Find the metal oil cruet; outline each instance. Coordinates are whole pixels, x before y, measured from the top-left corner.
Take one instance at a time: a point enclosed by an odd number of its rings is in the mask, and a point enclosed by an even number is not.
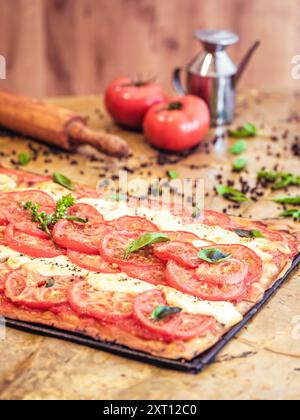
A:
[[[261,43],[257,40],[248,51],[238,67],[233,62],[227,52],[226,47],[236,44],[239,40],[239,36],[234,33],[226,30],[201,30],[194,34],[195,38],[201,42],[204,47],[204,51],[195,57],[188,66],[183,68],[177,68],[174,70],[173,83],[176,90],[179,94],[194,94],[204,99],[210,108],[211,116],[211,122],[213,126],[228,124],[233,121],[236,101],[236,87],[238,82],[254,52]],[[181,81],[181,72],[186,71],[187,77],[186,88],[183,87]]]

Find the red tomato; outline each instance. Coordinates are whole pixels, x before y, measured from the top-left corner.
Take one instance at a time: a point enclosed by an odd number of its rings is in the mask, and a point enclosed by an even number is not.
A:
[[[5,233],[5,237],[8,246],[14,250],[26,255],[37,258],[53,258],[58,256],[62,254],[62,250],[56,248],[51,240],[35,237],[19,231],[15,229],[11,224],[7,226]]]
[[[88,223],[100,223],[104,222],[104,218],[103,217],[94,207],[87,204],[78,203],[80,204],[76,204],[73,206],[68,210],[68,214],[69,216],[73,216],[84,219],[88,219]]]
[[[199,264],[199,260],[197,257],[199,250],[189,243],[185,243],[176,241],[172,241],[174,242],[169,242],[161,244],[155,245],[153,251],[155,256],[159,258],[161,261],[166,262],[170,260],[176,261],[179,264],[187,268],[196,268]]]
[[[149,82],[136,82],[129,78],[123,77],[113,81],[106,91],[105,98],[106,108],[114,120],[119,124],[130,128],[137,129],[142,128],[144,117],[148,110],[153,106],[157,104],[164,103],[166,100],[166,96],[162,89],[157,85]]]
[[[125,252],[129,245],[138,238],[140,237],[140,233],[136,234],[126,235],[123,233],[116,233],[107,234],[100,243],[100,253],[106,261],[120,265],[122,267],[128,265],[139,267],[144,267],[151,266],[159,264],[159,260],[154,256],[151,247],[147,247],[131,254],[125,260]]]
[[[219,226],[226,230],[226,229],[230,229],[232,226],[231,218],[228,215],[214,211],[210,210],[205,210],[200,216],[199,222],[206,225],[211,226]]]
[[[113,220],[107,223],[107,224],[111,229],[121,231],[126,231],[133,232],[137,231],[152,232],[158,231],[158,228],[151,222],[144,218],[131,216],[125,216],[118,219]]]
[[[26,306],[34,309],[47,310],[56,305],[67,303],[67,291],[71,281],[69,277],[57,276],[49,278],[24,270],[17,270],[8,275],[5,281],[5,295],[13,302],[17,304]]]
[[[79,252],[96,255],[99,254],[98,247],[102,237],[107,233],[107,226],[102,223],[98,224],[82,223],[78,223],[66,220],[61,220],[54,226],[52,234],[54,239],[56,243],[62,247],[75,250]]]
[[[6,262],[0,264],[0,292],[1,294],[4,290],[4,286],[7,275],[12,271],[9,266],[8,266]]]
[[[172,99],[165,105],[160,104],[151,108],[146,115],[144,122],[144,129],[145,135],[151,144],[158,148],[176,152],[191,148],[201,142],[208,132],[210,124],[210,116],[208,108],[205,102],[196,96],[189,95],[184,97],[176,97]]]
[[[167,235],[171,241],[176,241],[188,243],[192,243],[196,241],[200,241],[203,239],[201,239],[196,235],[192,233],[188,232],[180,231],[165,231],[161,233],[163,233]],[[206,240],[202,240],[208,245],[212,244],[212,242]]]
[[[123,330],[128,332],[132,335],[139,337],[145,340],[160,340],[161,336],[150,331],[143,325],[135,319],[133,317],[125,319],[118,321],[118,327]]]
[[[87,270],[96,272],[109,273],[116,273],[120,271],[116,265],[111,264],[107,262],[99,255],[93,255],[81,253],[73,250],[68,250],[67,253],[68,258],[76,265]]]
[[[238,284],[220,286],[203,282],[198,280],[195,275],[195,269],[187,269],[179,265],[172,260],[167,263],[166,278],[170,286],[181,291],[208,301],[237,301],[243,298],[247,292],[247,288],[243,280]]]
[[[122,293],[105,292],[93,289],[86,281],[80,281],[78,282],[74,282],[69,289],[68,294],[69,302],[73,310],[80,314],[92,317],[101,321],[114,322],[131,317],[134,297],[130,294]]]
[[[122,268],[122,272],[126,273],[130,277],[138,279],[155,285],[167,285],[165,277],[165,264],[156,264],[158,265],[140,267],[132,265],[124,265]]]
[[[203,261],[199,263],[195,273],[196,279],[205,283],[214,284],[219,286],[240,284],[238,283],[244,282],[248,273],[248,268],[246,264],[242,261],[238,260],[234,258],[229,259],[229,260],[221,262],[217,264],[213,264]]]
[[[4,226],[0,226],[0,245],[6,245],[7,243],[5,237],[5,235],[6,225],[2,225]]]
[[[177,313],[161,320],[156,320],[151,317],[152,314],[155,309],[161,306],[167,306],[168,304],[161,291],[157,290],[150,291],[141,294],[134,300],[133,313],[135,318],[145,327],[150,331],[161,336],[163,338],[175,340],[189,340],[204,334],[215,326],[215,322],[213,318],[199,315],[193,315],[185,313]]]

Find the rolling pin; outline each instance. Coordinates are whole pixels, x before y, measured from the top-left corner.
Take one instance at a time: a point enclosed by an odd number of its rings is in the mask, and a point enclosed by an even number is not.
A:
[[[87,118],[77,115],[66,109],[47,104],[37,100],[0,91],[0,126],[18,133],[29,136],[46,143],[49,143],[69,151],[76,149],[78,145],[88,144],[109,155],[119,157],[128,157],[129,149],[128,145],[124,140],[117,136],[101,132],[95,131],[87,127]]]

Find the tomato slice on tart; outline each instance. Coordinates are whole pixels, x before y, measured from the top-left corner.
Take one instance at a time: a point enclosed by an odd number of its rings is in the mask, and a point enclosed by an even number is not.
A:
[[[107,232],[108,228],[104,223],[91,224],[79,223],[66,220],[60,220],[54,227],[52,232],[55,242],[62,247],[84,253],[96,255],[99,254],[99,243],[101,239]]]
[[[114,232],[116,233],[110,233],[105,236],[100,243],[100,253],[105,260],[111,263],[115,263],[122,267],[128,265],[140,267],[152,266],[161,263],[154,255],[152,251],[152,247],[147,247],[140,250],[131,254],[125,259],[125,252],[129,245],[134,241],[142,235],[140,233],[128,234]]]
[[[179,264],[187,268],[197,268],[199,259],[198,261],[197,255],[199,250],[190,243],[187,243],[175,241],[165,243],[156,245],[153,248],[154,255],[162,261],[166,262],[170,260],[173,260]]]
[[[141,217],[129,216],[125,216],[111,221],[107,223],[113,230],[133,232],[138,231],[150,232],[154,232],[158,230],[157,226],[151,222],[146,219]]]
[[[72,250],[67,250],[67,257],[76,265],[80,267],[94,272],[109,273],[115,273],[120,272],[117,265],[111,264],[104,260],[102,256],[96,255],[87,254]]]
[[[53,258],[62,255],[63,251],[57,248],[50,239],[46,239],[35,237],[19,231],[11,224],[7,226],[5,233],[5,239],[9,247],[14,250],[26,255],[37,258]]]
[[[199,220],[200,223],[203,224],[210,226],[219,226],[223,228],[224,229],[230,229],[231,227],[231,219],[228,215],[211,210],[204,210],[201,214]]]
[[[126,265],[122,266],[122,271],[130,277],[134,278],[156,285],[167,285],[165,274],[165,264],[158,264],[156,265],[139,267],[139,266],[130,265]]]
[[[190,243],[194,242],[199,240],[199,237],[193,233],[181,231],[163,231],[162,233],[166,234],[170,239],[172,241],[176,241]]]
[[[7,243],[5,237],[6,225],[2,225],[2,227],[0,224],[0,245],[5,245],[3,246],[7,245]]]
[[[103,216],[99,213],[97,209],[90,205],[82,203],[78,203],[73,206],[68,210],[68,214],[69,216],[73,216],[84,219],[88,219],[88,223],[101,223],[105,222]]]
[[[219,286],[233,285],[237,285],[245,281],[246,277],[248,274],[248,268],[246,264],[242,261],[233,258],[226,261],[223,261],[217,264],[212,264],[205,261],[201,261],[198,265],[195,271],[195,275],[196,279],[205,283],[213,284]]]
[[[143,293],[136,297],[133,307],[133,313],[135,318],[146,328],[153,333],[161,335],[162,338],[176,340],[189,340],[202,335],[206,333],[215,326],[215,322],[213,318],[200,315],[194,315],[182,312],[177,313],[168,316],[162,319],[154,319],[153,314],[157,308],[169,306],[164,296],[162,291],[157,290],[153,290]]]
[[[101,321],[110,322],[116,322],[131,317],[132,313],[134,297],[133,295],[124,293],[119,293],[96,290],[85,281],[79,281],[73,283],[69,289],[68,294],[69,303],[74,311],[80,314],[92,317]]]
[[[4,290],[5,281],[7,276],[8,275],[10,274],[12,270],[10,268],[7,264],[6,262],[0,264],[0,292],[1,294]]]
[[[118,320],[118,327],[127,332],[144,340],[149,340],[147,341],[156,340],[161,340],[161,335],[153,333],[133,317],[129,317],[131,318],[121,319],[123,320]]]
[[[213,301],[237,301],[243,298],[247,290],[247,287],[244,281],[233,285],[225,285],[221,286],[197,280],[195,269],[186,269],[173,261],[169,261],[167,265],[166,276],[167,281],[170,286],[185,293],[198,297],[204,300]]]
[[[67,292],[68,288],[71,283],[70,277],[61,276],[57,276],[49,278],[40,275],[36,273],[22,269],[14,271],[7,276],[5,282],[5,293],[6,297],[16,304],[25,306],[34,309],[47,310],[54,306],[63,304],[67,302]]]

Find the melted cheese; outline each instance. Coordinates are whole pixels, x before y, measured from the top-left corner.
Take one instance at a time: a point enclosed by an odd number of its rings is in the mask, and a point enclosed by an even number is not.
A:
[[[49,181],[45,181],[47,182],[42,182],[35,185],[35,189],[39,189],[47,193],[56,201],[60,199],[64,196],[72,194],[71,191],[56,183]]]
[[[87,281],[94,289],[107,292],[113,292],[126,293],[136,295],[156,288],[154,285],[129,277],[125,274],[121,273],[115,274],[111,274],[98,273],[94,274],[88,274]]]
[[[16,188],[17,186],[17,185],[14,179],[8,175],[4,174],[0,174],[0,191],[8,190],[12,190]]]

